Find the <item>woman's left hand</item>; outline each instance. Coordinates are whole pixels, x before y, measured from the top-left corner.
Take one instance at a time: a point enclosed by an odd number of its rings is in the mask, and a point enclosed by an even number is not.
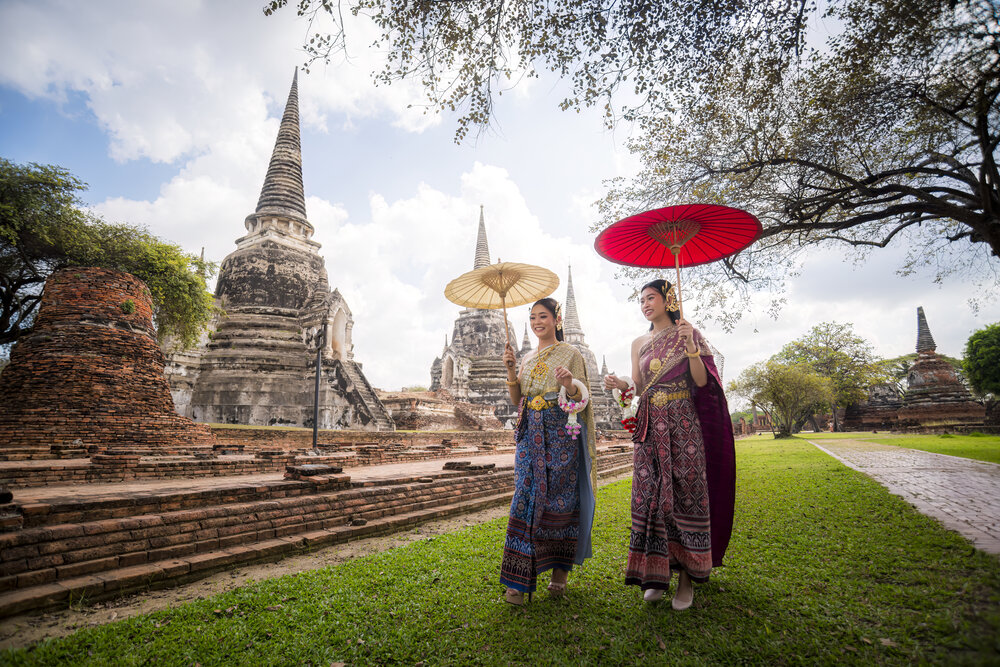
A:
[[[569,391],[571,389],[574,377],[571,372],[566,368],[562,366],[556,366],[553,372],[556,379],[559,383]]]
[[[693,353],[698,349],[694,342],[694,330],[692,325],[684,319],[677,321],[678,333],[685,341],[687,351]]]

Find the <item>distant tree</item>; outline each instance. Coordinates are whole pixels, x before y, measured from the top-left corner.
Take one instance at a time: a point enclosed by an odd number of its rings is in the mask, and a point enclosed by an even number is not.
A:
[[[776,429],[775,438],[790,437],[795,424],[802,422],[810,416],[818,406],[831,403],[834,393],[830,380],[818,374],[803,363],[783,363],[772,359],[746,368],[737,379],[729,384],[727,391],[746,400],[766,413]]]
[[[730,416],[733,424],[737,424],[741,418],[745,419],[748,422],[750,422],[752,418],[752,413],[748,411],[733,411]]]
[[[964,354],[964,367],[966,376],[970,385],[977,394],[1000,397],[1000,323],[996,323],[987,326],[973,333],[967,341]]]
[[[826,322],[813,327],[809,333],[786,345],[776,357],[779,361],[805,364],[815,372],[831,381],[833,396],[830,407],[833,414],[834,431],[841,430],[836,410],[865,399],[871,386],[886,381],[889,377],[870,343],[853,332],[853,324],[847,323]]]
[[[183,252],[178,246],[162,241],[140,228],[124,224],[107,223],[83,209],[77,193],[85,190],[85,185],[66,170],[56,166],[31,164],[18,165],[0,157],[0,345],[12,343],[31,329],[45,282],[52,271],[69,266],[95,266],[125,271],[144,281],[150,290],[154,307],[154,318],[159,337],[173,336],[183,347],[193,345],[209,322],[215,309],[213,297],[206,289],[206,277],[212,274],[215,266]]]

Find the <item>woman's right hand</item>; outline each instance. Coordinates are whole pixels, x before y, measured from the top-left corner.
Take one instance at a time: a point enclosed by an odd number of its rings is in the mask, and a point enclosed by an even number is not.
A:
[[[503,355],[503,360],[504,364],[508,370],[514,370],[516,361],[513,348],[508,344],[505,347]]]
[[[608,374],[610,375],[605,376],[604,383],[606,390],[618,389],[622,391],[628,388],[628,383],[618,378],[614,375]]]

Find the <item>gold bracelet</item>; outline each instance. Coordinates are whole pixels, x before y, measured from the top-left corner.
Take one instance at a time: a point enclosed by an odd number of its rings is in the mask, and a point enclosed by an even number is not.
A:
[[[506,384],[509,386],[516,386],[520,384],[519,380],[515,380],[511,381],[512,380],[506,380]]]
[[[699,357],[701,355],[701,351],[699,347],[695,352],[691,353],[685,350],[685,355],[689,358],[691,359]]]

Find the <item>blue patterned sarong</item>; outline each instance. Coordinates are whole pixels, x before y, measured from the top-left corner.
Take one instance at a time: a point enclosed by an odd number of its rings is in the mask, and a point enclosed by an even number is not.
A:
[[[594,501],[589,472],[590,462],[586,452],[586,428],[579,438],[571,438],[566,431],[567,415],[557,405],[543,410],[523,409],[524,426],[517,443],[515,465],[515,491],[512,499],[501,567],[500,583],[522,592],[534,592],[538,573],[555,568],[570,570],[590,555],[590,531],[594,510]]]

